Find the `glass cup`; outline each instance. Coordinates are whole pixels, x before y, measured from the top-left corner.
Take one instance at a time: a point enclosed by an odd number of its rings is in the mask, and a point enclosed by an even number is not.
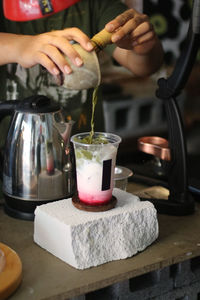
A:
[[[114,185],[114,168],[115,170],[117,152],[120,141],[121,143],[121,138],[115,134],[98,132],[94,132],[94,138],[100,137],[107,141],[107,143],[95,144],[88,144],[82,141],[84,139],[90,134],[89,132],[76,134],[70,138],[74,146],[76,163],[77,188],[79,200],[87,204],[92,205],[101,205],[109,202],[112,197],[112,193]]]
[[[117,166],[115,167],[114,176],[114,185],[115,187],[123,190],[126,191],[128,182],[128,178],[132,176],[133,174],[133,172],[129,169],[125,167],[121,166]]]

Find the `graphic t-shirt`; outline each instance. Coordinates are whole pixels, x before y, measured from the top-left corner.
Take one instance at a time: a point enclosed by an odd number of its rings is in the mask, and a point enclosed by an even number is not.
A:
[[[91,108],[92,108],[91,101],[93,90],[69,90],[60,86],[56,85],[50,74],[39,65],[26,69],[14,63],[9,65],[0,67],[0,101],[5,100],[20,99],[37,94],[41,94],[58,101],[62,105],[66,119],[71,119],[75,121],[73,132],[87,131],[90,130]],[[78,27],[91,38],[95,34],[104,28],[105,24],[128,8],[119,0],[81,0],[81,1],[63,11],[62,11],[51,16],[36,20],[25,22],[16,22],[7,20],[3,17],[2,6],[0,9],[0,30],[9,33],[34,35],[56,30],[73,27]],[[103,130],[103,121],[102,102],[98,101],[95,118],[95,131]],[[106,47],[105,51],[111,55],[114,49],[115,45],[110,45]]]

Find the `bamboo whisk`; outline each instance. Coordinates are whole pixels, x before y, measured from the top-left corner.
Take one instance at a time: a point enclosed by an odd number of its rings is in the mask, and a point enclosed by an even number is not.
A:
[[[110,33],[104,29],[102,30],[92,37],[91,41],[94,47],[95,52],[97,53],[105,48],[107,45],[112,43],[111,39],[112,33]]]

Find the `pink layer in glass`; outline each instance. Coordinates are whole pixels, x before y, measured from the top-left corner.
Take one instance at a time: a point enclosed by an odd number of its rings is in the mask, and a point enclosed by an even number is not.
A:
[[[112,196],[112,188],[111,190],[96,192],[98,193],[88,194],[90,193],[81,192],[79,191],[78,193],[79,199],[83,202],[87,204],[94,205],[99,205],[108,203],[111,200]]]

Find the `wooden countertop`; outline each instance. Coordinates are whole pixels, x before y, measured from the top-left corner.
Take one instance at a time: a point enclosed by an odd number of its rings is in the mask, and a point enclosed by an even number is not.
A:
[[[200,255],[200,236],[199,232],[200,224],[200,204],[196,203],[196,213],[189,216],[180,217],[163,215],[158,215],[160,232],[157,241],[142,252],[128,259],[115,261],[96,267],[81,271],[75,269],[44,250],[33,242],[33,222],[15,219],[8,216],[4,213],[2,205],[0,205],[0,241],[15,250],[21,259],[22,263],[22,283],[15,293],[8,299],[15,300],[31,300],[50,299],[52,300],[69,298],[90,292],[127,279],[155,270],[195,257]],[[136,193],[139,187],[130,183],[127,190]]]

